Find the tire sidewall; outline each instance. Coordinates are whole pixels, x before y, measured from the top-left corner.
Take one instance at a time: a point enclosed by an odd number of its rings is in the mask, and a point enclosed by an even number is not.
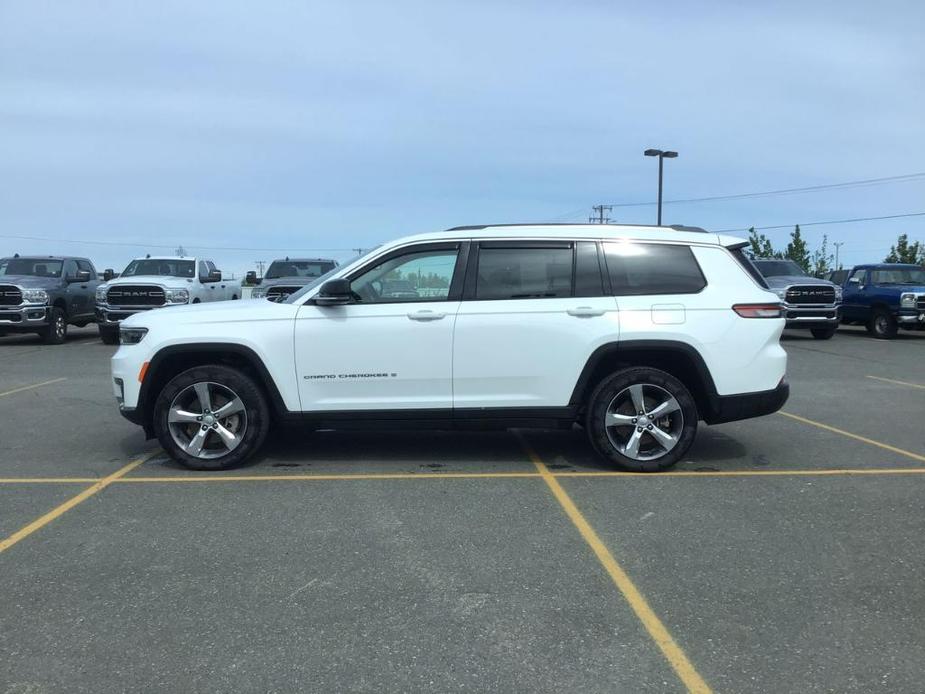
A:
[[[695,438],[699,419],[696,405],[691,394],[681,381],[666,372],[650,367],[632,367],[611,374],[596,387],[589,400],[586,417],[585,427],[593,447],[609,463],[633,472],[654,472],[671,467],[686,454]],[[685,420],[679,441],[671,451],[658,459],[646,461],[635,460],[621,454],[611,442],[604,425],[607,408],[619,392],[630,386],[639,383],[650,384],[666,389],[678,402]]]
[[[159,393],[155,402],[152,422],[155,433],[162,447],[175,460],[186,467],[198,470],[224,470],[241,465],[259,449],[265,439],[269,429],[270,412],[264,392],[249,376],[234,368],[217,365],[193,367],[172,378]],[[175,397],[188,386],[205,381],[216,383],[227,387],[240,397],[245,406],[247,425],[243,440],[235,449],[226,455],[215,459],[201,459],[190,455],[180,448],[173,439],[167,424],[168,409]]]
[[[54,307],[49,310],[48,319],[48,325],[42,333],[43,341],[47,344],[61,344],[66,341],[68,325],[63,311],[60,308]],[[63,324],[63,331],[59,337],[57,330],[57,326],[59,322]]]
[[[871,317],[870,326],[870,330],[874,337],[878,339],[891,339],[895,337],[898,331],[898,327],[895,319],[892,315],[885,311],[880,310],[875,312]],[[878,318],[882,317],[886,320],[886,328],[883,332],[878,329]]]

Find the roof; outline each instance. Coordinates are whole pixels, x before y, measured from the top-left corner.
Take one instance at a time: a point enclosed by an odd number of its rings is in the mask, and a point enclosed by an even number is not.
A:
[[[194,261],[197,259],[195,257],[183,256],[156,256],[148,255],[150,256],[137,257],[132,260],[155,260],[172,261],[181,260],[190,261]]]
[[[554,238],[624,239],[670,241],[686,243],[731,245],[743,243],[744,239],[736,237],[718,235],[695,227],[641,225],[591,224],[500,224],[496,225],[477,225],[454,227],[442,232],[422,234],[396,239],[388,243],[388,247],[414,241],[439,241],[451,238],[506,238],[510,239],[527,238]]]
[[[911,263],[870,263],[866,264],[860,264],[853,267],[860,269],[886,269],[899,267],[913,269],[923,269],[922,265]]]

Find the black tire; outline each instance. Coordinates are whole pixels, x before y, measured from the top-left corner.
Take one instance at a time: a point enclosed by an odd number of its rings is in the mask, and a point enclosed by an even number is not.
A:
[[[103,343],[109,345],[115,345],[119,344],[119,329],[100,326],[98,326],[99,335]]]
[[[231,300],[238,300],[239,298],[236,294],[231,297]]]
[[[585,427],[592,445],[605,460],[624,469],[636,472],[656,472],[673,466],[684,456],[695,438],[699,418],[697,408],[692,396],[682,382],[670,374],[652,367],[631,367],[616,372],[604,379],[594,390],[588,403]],[[634,436],[634,426],[612,426],[610,435],[605,420],[609,410],[630,386],[644,385],[643,394],[644,408],[646,415],[650,410],[652,393],[658,394],[663,392],[674,399],[679,407],[676,411],[680,418],[675,415],[649,421],[643,416],[644,428],[636,428],[640,438],[639,457],[630,457],[619,450],[620,439],[629,428],[627,439]],[[647,431],[656,427],[664,434],[669,429],[676,441],[669,451],[658,444],[655,436]],[[622,417],[636,417],[636,412],[619,414]],[[652,456],[646,460],[647,453]]]
[[[40,331],[41,340],[46,344],[61,344],[66,341],[68,324],[64,312],[59,308],[53,307],[48,309],[48,325]]]
[[[270,410],[264,392],[248,375],[234,368],[218,365],[204,365],[182,372],[169,381],[157,396],[153,414],[153,428],[162,447],[176,461],[188,468],[198,470],[223,470],[241,465],[261,447],[269,430]],[[239,443],[231,450],[223,449],[219,433],[206,432],[206,453],[217,453],[219,457],[205,458],[191,454],[176,441],[168,422],[168,415],[172,404],[197,384],[204,384],[218,391],[230,392],[243,402],[242,418],[238,419],[238,427],[243,422],[244,430]],[[186,430],[178,432],[177,437],[188,436],[191,442],[194,434],[200,430],[198,422],[184,425],[173,425]],[[223,426],[230,424],[228,419],[222,419]]]
[[[821,340],[826,340],[830,339],[834,336],[836,332],[836,327],[830,328],[819,328],[811,329],[811,333],[814,339]]]
[[[877,309],[873,313],[867,325],[868,332],[874,337],[878,339],[892,339],[896,337],[898,331],[898,327],[896,319],[889,311],[882,309]]]

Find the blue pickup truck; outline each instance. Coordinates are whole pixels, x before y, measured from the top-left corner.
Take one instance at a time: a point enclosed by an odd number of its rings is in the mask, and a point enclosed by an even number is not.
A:
[[[843,286],[843,296],[841,314],[843,324],[865,325],[869,333],[879,339],[891,339],[896,336],[899,328],[914,330],[925,330],[925,267],[908,264],[870,264],[856,266],[849,272]]]

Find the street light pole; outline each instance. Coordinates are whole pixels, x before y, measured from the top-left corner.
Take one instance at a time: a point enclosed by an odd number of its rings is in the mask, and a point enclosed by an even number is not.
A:
[[[658,184],[657,207],[657,225],[661,227],[662,219],[662,201],[663,179],[663,162],[664,158],[676,158],[679,154],[675,151],[666,151],[655,149],[647,149],[644,153],[645,156],[653,156],[658,157]]]

